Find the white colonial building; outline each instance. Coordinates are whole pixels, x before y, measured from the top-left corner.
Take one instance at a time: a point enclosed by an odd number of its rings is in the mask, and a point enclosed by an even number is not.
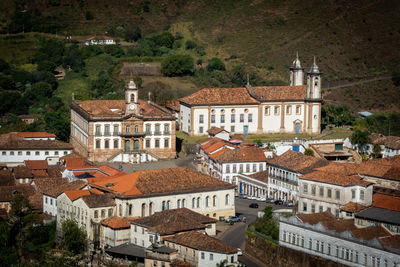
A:
[[[303,214],[287,218],[281,217],[279,225],[279,245],[298,251],[327,259],[348,266],[381,266],[400,267],[400,235],[392,235],[388,230],[381,226],[375,226],[357,229],[354,225],[353,220],[337,220],[329,213],[325,212],[316,214]]]
[[[199,91],[180,99],[180,129],[190,135],[204,135],[212,127],[217,127],[228,130],[232,133],[250,134],[273,133],[298,133],[315,135],[320,133],[321,107],[321,73],[315,61],[307,75],[307,85],[303,84],[303,69],[297,56],[290,70],[290,86],[262,86],[252,87],[249,83],[245,87],[233,88],[204,88]]]
[[[71,142],[78,153],[85,156],[92,161],[142,162],[147,161],[153,161],[159,158],[172,158],[176,156],[175,145],[176,141],[175,132],[175,118],[172,113],[166,109],[161,107],[150,101],[138,100],[138,89],[132,79],[127,85],[125,89],[125,100],[101,100],[73,101],[71,105]]]

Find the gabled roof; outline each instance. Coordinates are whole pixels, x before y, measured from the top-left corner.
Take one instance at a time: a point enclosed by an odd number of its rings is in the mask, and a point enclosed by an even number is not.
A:
[[[238,88],[204,88],[194,93],[183,98],[179,99],[181,103],[185,103],[191,105],[201,105],[230,104],[258,104],[259,102],[249,94],[248,90],[244,87],[240,87]]]
[[[34,194],[35,192],[34,188],[31,185],[27,184],[16,184],[18,185],[8,186],[1,186],[0,189],[0,202],[9,202],[11,201],[14,194],[16,193],[20,193],[28,197]]]
[[[327,211],[325,212],[320,213],[304,214],[300,214],[296,215],[302,222],[307,223],[312,225],[320,223],[322,223],[327,229],[336,231],[337,232],[342,232],[348,230],[355,229],[356,227],[354,224],[354,219],[338,220],[329,212]]]
[[[80,180],[76,180],[76,181],[64,183],[59,182],[59,184],[45,190],[43,190],[43,193],[49,196],[55,197],[55,198],[62,194],[65,191],[70,191],[79,190],[83,188],[86,184],[85,182]],[[61,180],[60,178],[57,179]],[[65,180],[63,179],[62,179],[63,181]],[[37,182],[36,180],[35,183]]]
[[[86,204],[89,208],[109,207],[111,207],[115,205],[114,196],[115,195],[107,193],[101,194],[95,194],[94,195],[93,190],[91,194],[82,196],[82,199]]]
[[[371,240],[375,238],[391,236],[391,232],[389,231],[384,227],[380,225],[378,226],[373,226],[362,228],[356,228],[351,230],[351,233],[358,238],[361,238],[365,240]]]
[[[371,159],[361,163],[358,168],[358,173],[368,176],[380,177],[398,181],[400,181],[400,155],[387,158]]]
[[[131,224],[130,221],[136,218],[134,217],[125,217],[113,216],[102,221],[101,224],[104,226],[114,229],[129,229]]]
[[[207,130],[208,134],[212,136],[216,135],[217,134],[223,132],[225,132],[230,133],[226,130],[218,127],[213,126]]]
[[[390,246],[396,248],[400,248],[400,234],[396,234],[398,235],[395,235],[383,237],[380,238],[381,243],[385,245],[386,246]]]
[[[58,149],[67,150],[72,150],[73,148],[71,144],[63,142],[56,140],[26,140],[22,137],[15,135],[10,134],[5,136],[0,136],[0,150],[16,150],[21,149],[19,150],[35,149],[42,150],[40,149],[55,150],[60,150]]]
[[[4,169],[6,170],[0,170],[0,186],[11,186],[15,185],[15,180],[13,176],[12,175],[11,171],[8,169]]]
[[[370,135],[371,142],[374,144],[383,145],[386,147],[397,150],[400,149],[400,137],[398,136],[385,136],[381,134],[375,133],[374,133]]]
[[[231,150],[227,150],[222,154],[217,157],[215,157],[215,160],[221,162],[265,162],[268,160],[267,159],[262,148],[258,148],[253,146],[249,147],[241,147],[234,149]]]
[[[191,231],[183,233],[170,237],[164,238],[164,240],[178,244],[198,250],[205,251],[227,254],[237,254],[237,249],[225,243],[220,240],[201,233],[196,231]]]
[[[135,196],[161,194],[160,195],[181,193],[190,192],[206,191],[224,189],[230,189],[234,187],[233,185],[216,179],[193,170],[186,167],[178,167],[176,168],[169,168],[149,170],[144,170],[128,174],[118,176],[94,179],[90,180],[90,185],[101,190],[109,191],[117,193],[119,197],[133,197]]]
[[[369,206],[365,206],[358,203],[352,202],[348,202],[348,203],[341,207],[340,210],[350,212],[356,213],[368,207]]]
[[[83,196],[87,196],[90,195],[90,191],[88,190],[68,190],[64,192],[71,201],[73,201]]]
[[[268,160],[269,164],[275,165],[284,168],[304,174],[312,171],[317,168],[328,165],[330,163],[327,160],[305,155],[299,152],[291,151],[293,150],[288,150],[288,151],[279,156],[273,158]]]
[[[265,183],[268,183],[268,172],[270,171],[266,170],[264,171],[259,172],[249,175],[249,177],[253,178]]]
[[[347,175],[339,173],[332,173],[321,171],[314,171],[300,176],[299,179],[303,179],[315,181],[332,184],[343,186],[347,186],[358,185],[366,187],[373,184],[374,183],[370,182],[364,180],[363,181],[361,176],[357,174],[351,175]]]
[[[16,179],[23,178],[32,178],[33,176],[31,169],[25,166],[17,166],[13,168],[13,173]]]
[[[264,86],[252,87],[255,95],[257,96],[260,101],[265,102],[271,101],[294,100],[304,100],[306,97],[306,91],[307,85],[301,86]]]
[[[376,193],[374,195],[373,193],[372,206],[379,208],[396,211],[400,212],[400,198],[388,195]]]
[[[149,232],[155,232],[161,235],[174,234],[179,232],[202,229],[206,229],[206,224],[212,223],[216,223],[216,220],[206,216],[200,214],[190,210],[186,208],[182,208],[178,209],[174,209],[157,212],[152,215],[132,220],[132,224],[134,224],[142,226],[147,227]]]
[[[1,135],[4,136],[11,134],[12,134],[25,138],[55,138],[56,136],[56,135],[51,133],[45,132],[13,132],[5,134]]]

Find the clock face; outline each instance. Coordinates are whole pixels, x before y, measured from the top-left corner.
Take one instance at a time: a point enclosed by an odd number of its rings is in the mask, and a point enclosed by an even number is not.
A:
[[[130,110],[134,110],[135,106],[136,105],[131,104],[130,106],[129,104],[129,108]]]

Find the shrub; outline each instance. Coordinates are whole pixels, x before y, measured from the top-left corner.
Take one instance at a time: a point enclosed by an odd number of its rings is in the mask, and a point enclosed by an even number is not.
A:
[[[161,72],[166,76],[177,76],[192,75],[194,72],[194,62],[192,57],[188,55],[171,55],[163,60],[161,66]]]
[[[188,40],[187,42],[186,40],[185,47],[188,51],[189,50],[194,49],[197,45],[194,41],[190,40]]]
[[[224,71],[225,70],[225,66],[223,62],[218,58],[212,58],[207,66],[207,70],[210,72],[216,70],[220,70]]]

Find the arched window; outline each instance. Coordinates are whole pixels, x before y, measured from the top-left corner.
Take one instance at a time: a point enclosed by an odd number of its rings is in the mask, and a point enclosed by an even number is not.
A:
[[[142,205],[141,217],[145,217],[145,211],[146,205],[144,202]]]
[[[94,213],[94,218],[98,218],[98,212],[97,209]]]
[[[131,102],[135,102],[135,94],[131,94]]]
[[[186,207],[185,206],[185,199],[183,199],[182,202],[182,208]]]
[[[119,216],[122,216],[122,206],[120,203],[119,208]]]
[[[153,203],[152,201],[149,205],[149,216],[153,214]]]
[[[225,199],[225,205],[229,205],[229,194],[226,194]]]
[[[128,213],[130,217],[132,214],[132,209],[133,207],[131,203],[129,206],[129,212]]]
[[[197,198],[197,202],[196,205],[197,203],[197,208],[201,207],[200,206],[200,197]]]
[[[213,207],[216,207],[216,195],[214,195],[213,198]]]
[[[126,127],[126,133],[129,133],[130,131],[130,126],[128,124]]]
[[[138,133],[139,131],[139,126],[137,125],[135,125],[134,129],[135,133]]]
[[[205,206],[208,207],[209,205],[209,196],[207,196],[205,200]]]
[[[177,202],[177,208],[180,208],[181,204],[181,200],[179,199]]]
[[[195,208],[195,198],[192,198],[192,208]]]
[[[168,199],[167,204],[167,209],[170,209],[170,201]]]
[[[164,201],[162,201],[162,210],[165,210],[166,208],[166,202]]]

